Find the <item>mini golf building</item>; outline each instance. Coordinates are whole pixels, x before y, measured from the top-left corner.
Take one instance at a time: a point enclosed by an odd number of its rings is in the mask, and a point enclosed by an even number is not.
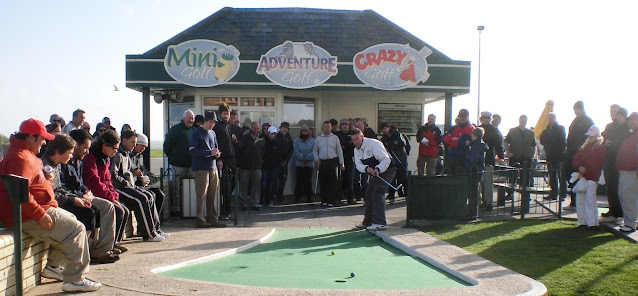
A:
[[[372,129],[380,131],[379,126],[382,122],[388,122],[407,135],[414,135],[423,122],[424,105],[436,101],[445,100],[445,127],[450,127],[452,120],[452,100],[455,96],[470,93],[470,62],[453,60],[372,10],[356,11],[294,8],[246,9],[224,8],[145,53],[126,56],[126,86],[141,92],[143,101],[143,132],[150,135],[150,109],[151,99],[164,106],[164,131],[181,120],[183,110],[192,109],[196,115],[217,110],[219,104],[226,103],[239,112],[240,126],[255,121],[279,126],[280,122],[289,121],[292,138],[298,136],[300,125],[306,124],[318,134],[325,119],[364,118]],[[414,171],[417,153],[412,152],[409,159],[409,170]],[[295,180],[289,180],[285,193],[292,194]],[[291,163],[289,178],[294,178],[294,168]],[[412,147],[419,145],[412,136]]]

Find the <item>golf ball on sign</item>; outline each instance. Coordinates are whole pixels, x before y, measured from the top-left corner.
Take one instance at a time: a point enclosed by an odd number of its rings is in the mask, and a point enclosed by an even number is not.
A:
[[[355,273],[353,272],[351,272],[350,276],[353,277],[355,277]]]
[[[332,250],[331,255],[335,255],[335,251],[333,251]]]

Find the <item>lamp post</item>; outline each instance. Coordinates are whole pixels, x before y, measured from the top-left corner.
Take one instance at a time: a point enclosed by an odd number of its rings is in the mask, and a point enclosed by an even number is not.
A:
[[[481,33],[484,29],[486,27],[482,26],[477,26],[477,30],[479,34],[479,46],[478,67],[478,81],[477,102],[477,125],[480,125],[480,90],[481,82],[480,84],[481,72]]]

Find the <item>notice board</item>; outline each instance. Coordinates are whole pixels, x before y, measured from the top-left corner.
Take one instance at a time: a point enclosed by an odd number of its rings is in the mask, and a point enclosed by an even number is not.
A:
[[[378,103],[378,125],[380,126],[382,122],[387,122],[390,126],[395,126],[399,132],[406,134],[416,134],[419,127],[423,125],[423,104],[393,103]],[[378,133],[382,132],[378,126]]]

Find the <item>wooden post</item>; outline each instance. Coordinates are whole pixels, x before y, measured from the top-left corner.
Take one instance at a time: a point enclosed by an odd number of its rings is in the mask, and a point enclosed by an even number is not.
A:
[[[15,289],[16,295],[20,296],[23,295],[23,284],[22,251],[22,226],[21,203],[28,203],[28,180],[23,177],[15,175],[0,175],[0,179],[3,183],[9,195],[13,208],[14,250],[14,261]]]
[[[143,157],[143,164],[146,169],[150,171],[151,169],[150,161],[151,145],[150,122],[150,90],[147,86],[142,89],[143,99],[143,127],[142,132],[148,137],[149,141],[149,145],[146,150],[142,153]]]

